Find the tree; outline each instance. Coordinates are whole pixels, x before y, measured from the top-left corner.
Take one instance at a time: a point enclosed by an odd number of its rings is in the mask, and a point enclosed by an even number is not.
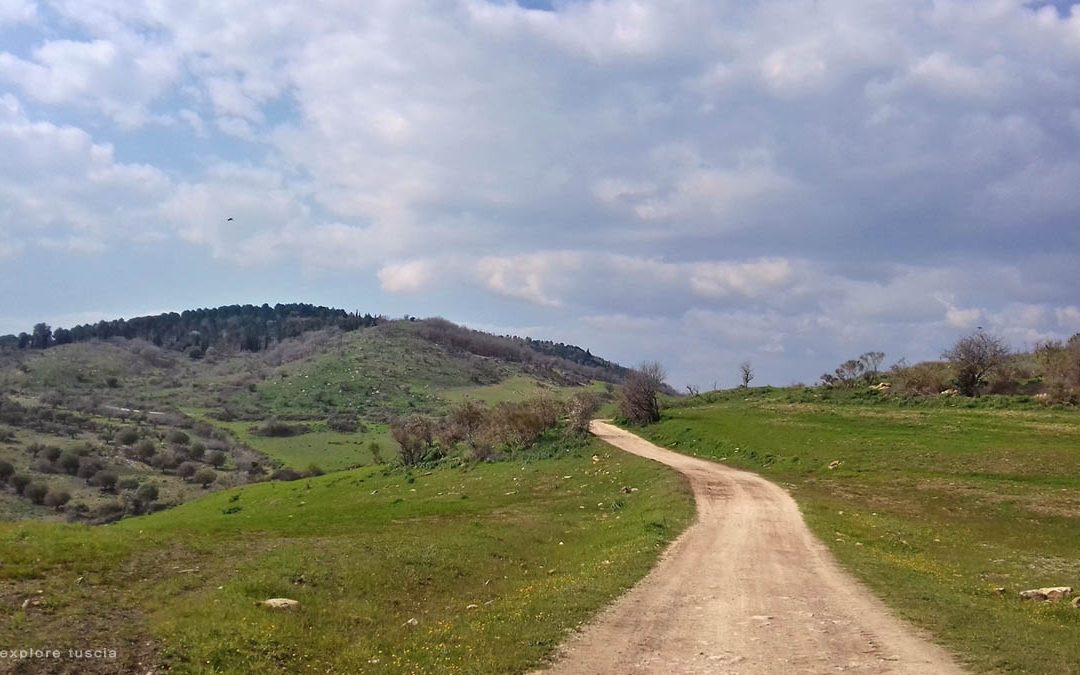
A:
[[[972,334],[961,338],[949,349],[942,354],[955,368],[957,389],[965,396],[978,396],[987,376],[1007,362],[1011,353],[1002,337],[979,330]]]
[[[218,474],[214,470],[207,467],[204,467],[196,472],[193,478],[194,482],[200,484],[204,489],[214,482],[218,479]]]
[[[31,338],[31,347],[35,349],[45,349],[49,347],[52,339],[52,332],[51,327],[44,323],[39,323],[34,326]]]
[[[618,407],[620,416],[629,422],[635,424],[647,424],[659,421],[660,417],[658,395],[663,388],[665,375],[663,368],[658,362],[647,362],[626,376],[619,396]]]
[[[742,388],[748,388],[749,384],[754,378],[754,371],[751,362],[748,360],[742,362],[739,366],[740,380]]]
[[[863,376],[867,383],[871,383],[878,378],[880,371],[880,367],[885,358],[885,353],[878,351],[871,351],[860,355],[859,360],[863,366]]]

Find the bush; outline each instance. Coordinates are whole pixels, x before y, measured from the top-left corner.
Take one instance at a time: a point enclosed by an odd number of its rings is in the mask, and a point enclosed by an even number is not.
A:
[[[4,426],[0,426],[0,442],[11,442],[15,440],[15,431],[9,427]]]
[[[77,477],[89,480],[104,468],[101,463],[88,457],[79,457],[79,464],[76,473]]]
[[[195,475],[199,467],[193,462],[185,461],[178,466],[176,470],[177,475],[185,478],[189,478]]]
[[[53,446],[48,446],[43,449],[42,454],[49,462],[54,462],[61,457],[62,451],[59,447]]]
[[[325,472],[316,464],[311,463],[308,467],[303,474],[304,477],[315,477],[324,475]]]
[[[254,435],[270,437],[289,437],[306,433],[310,430],[306,425],[296,424],[291,424],[278,420],[268,420],[260,425],[250,429],[250,433]]]
[[[138,457],[144,461],[146,461],[153,457],[157,453],[157,448],[154,442],[149,439],[144,439],[137,442],[134,449]]]
[[[45,457],[40,457],[34,461],[33,466],[34,470],[41,473],[58,473],[58,468],[54,463]]]
[[[390,427],[391,434],[400,447],[399,456],[402,463],[407,466],[412,466],[422,463],[432,454],[434,443],[435,424],[430,418],[415,416],[404,421],[392,423]]]
[[[210,452],[206,459],[207,463],[217,468],[221,467],[225,464],[226,458],[225,453],[219,450],[214,450],[216,451]]]
[[[71,475],[76,475],[80,465],[80,456],[74,452],[69,450],[64,452],[59,459],[58,464],[61,470],[65,473]]]
[[[14,473],[14,466],[9,462],[4,460],[0,460],[0,484],[6,484]]]
[[[140,438],[140,435],[137,429],[128,427],[117,432],[114,438],[115,442],[121,445],[127,446],[131,446],[138,442]]]
[[[297,480],[303,477],[298,471],[289,467],[282,467],[272,472],[271,477],[272,480],[287,481],[292,481]]]
[[[17,473],[12,476],[10,481],[16,493],[17,494],[22,495],[27,486],[32,482],[32,478],[29,475],[21,473]]]
[[[584,436],[588,434],[591,421],[600,408],[601,404],[599,395],[592,392],[580,392],[572,398],[568,407],[568,431],[575,435]]]
[[[627,376],[619,395],[618,406],[620,416],[628,422],[634,424],[647,424],[659,421],[660,415],[657,396],[663,390],[664,371],[658,362],[644,364]]]
[[[190,457],[195,460],[202,460],[205,455],[207,449],[205,444],[197,440],[196,442],[192,443],[188,451]]]
[[[218,474],[214,470],[207,467],[204,467],[196,472],[194,476],[194,482],[200,484],[205,488],[216,481],[218,478]]]
[[[362,426],[363,426],[355,415],[345,414],[344,413],[332,415],[327,421],[327,427],[332,430],[343,433],[351,433],[359,431],[363,431]]]
[[[69,502],[71,498],[70,492],[61,488],[50,488],[44,498],[44,504],[57,510]]]
[[[115,472],[107,470],[99,470],[88,482],[92,485],[100,487],[102,491],[109,492],[114,492],[118,481],[118,477]]]
[[[178,445],[188,445],[190,441],[188,434],[180,430],[173,430],[168,433],[166,439],[168,442]]]
[[[122,490],[134,490],[138,488],[140,484],[138,479],[134,477],[127,477],[129,478],[124,478],[118,481],[117,487]]]
[[[158,499],[159,494],[159,490],[156,485],[149,483],[145,483],[140,485],[135,494],[136,500],[144,504],[148,504]]]
[[[384,460],[382,454],[382,446],[376,441],[371,441],[368,446],[368,450],[371,455],[374,464],[383,464]]]
[[[22,495],[37,505],[42,505],[48,492],[48,486],[41,482],[33,481],[24,488]]]

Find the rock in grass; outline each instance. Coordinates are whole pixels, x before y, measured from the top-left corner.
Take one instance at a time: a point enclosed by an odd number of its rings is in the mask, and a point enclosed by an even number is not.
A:
[[[1045,601],[1048,599],[1046,594],[1037,589],[1032,589],[1019,592],[1021,599],[1032,601]]]
[[[1072,587],[1048,587],[1039,589],[1042,593],[1046,594],[1047,598],[1055,601],[1067,597],[1072,594]]]
[[[255,604],[271,609],[285,609],[290,610],[299,608],[300,604],[299,602],[293,599],[283,598],[271,598]]]
[[[1073,608],[1080,609],[1080,596],[1078,596],[1071,601],[1071,605]]]

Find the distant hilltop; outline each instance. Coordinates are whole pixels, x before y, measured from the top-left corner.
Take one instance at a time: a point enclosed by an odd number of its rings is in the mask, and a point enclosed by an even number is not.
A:
[[[619,383],[629,370],[618,364],[593,355],[590,350],[572,344],[507,335],[499,336],[467,328],[441,318],[419,319],[409,316],[394,321],[386,316],[302,303],[276,304],[230,305],[102,321],[65,328],[53,328],[43,322],[35,325],[30,333],[0,336],[0,351],[42,350],[67,344],[104,340],[142,340],[161,348],[181,352],[193,359],[200,359],[210,350],[261,352],[278,343],[314,331],[334,329],[348,332],[395,321],[414,322],[419,335],[446,348],[514,362],[531,362],[542,356],[578,366],[596,379]]]

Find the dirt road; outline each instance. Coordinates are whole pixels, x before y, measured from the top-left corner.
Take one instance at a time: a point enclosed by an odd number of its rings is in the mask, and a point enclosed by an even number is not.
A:
[[[962,672],[947,652],[918,636],[913,629],[891,616],[883,604],[839,568],[823,545],[810,534],[793,500],[784,490],[756,475],[669,451],[608,424],[594,421],[591,431],[603,440],[626,451],[667,464],[689,477],[696,498],[699,518],[668,550],[656,569],[568,644],[548,673],[784,673],[894,673],[941,674]]]

